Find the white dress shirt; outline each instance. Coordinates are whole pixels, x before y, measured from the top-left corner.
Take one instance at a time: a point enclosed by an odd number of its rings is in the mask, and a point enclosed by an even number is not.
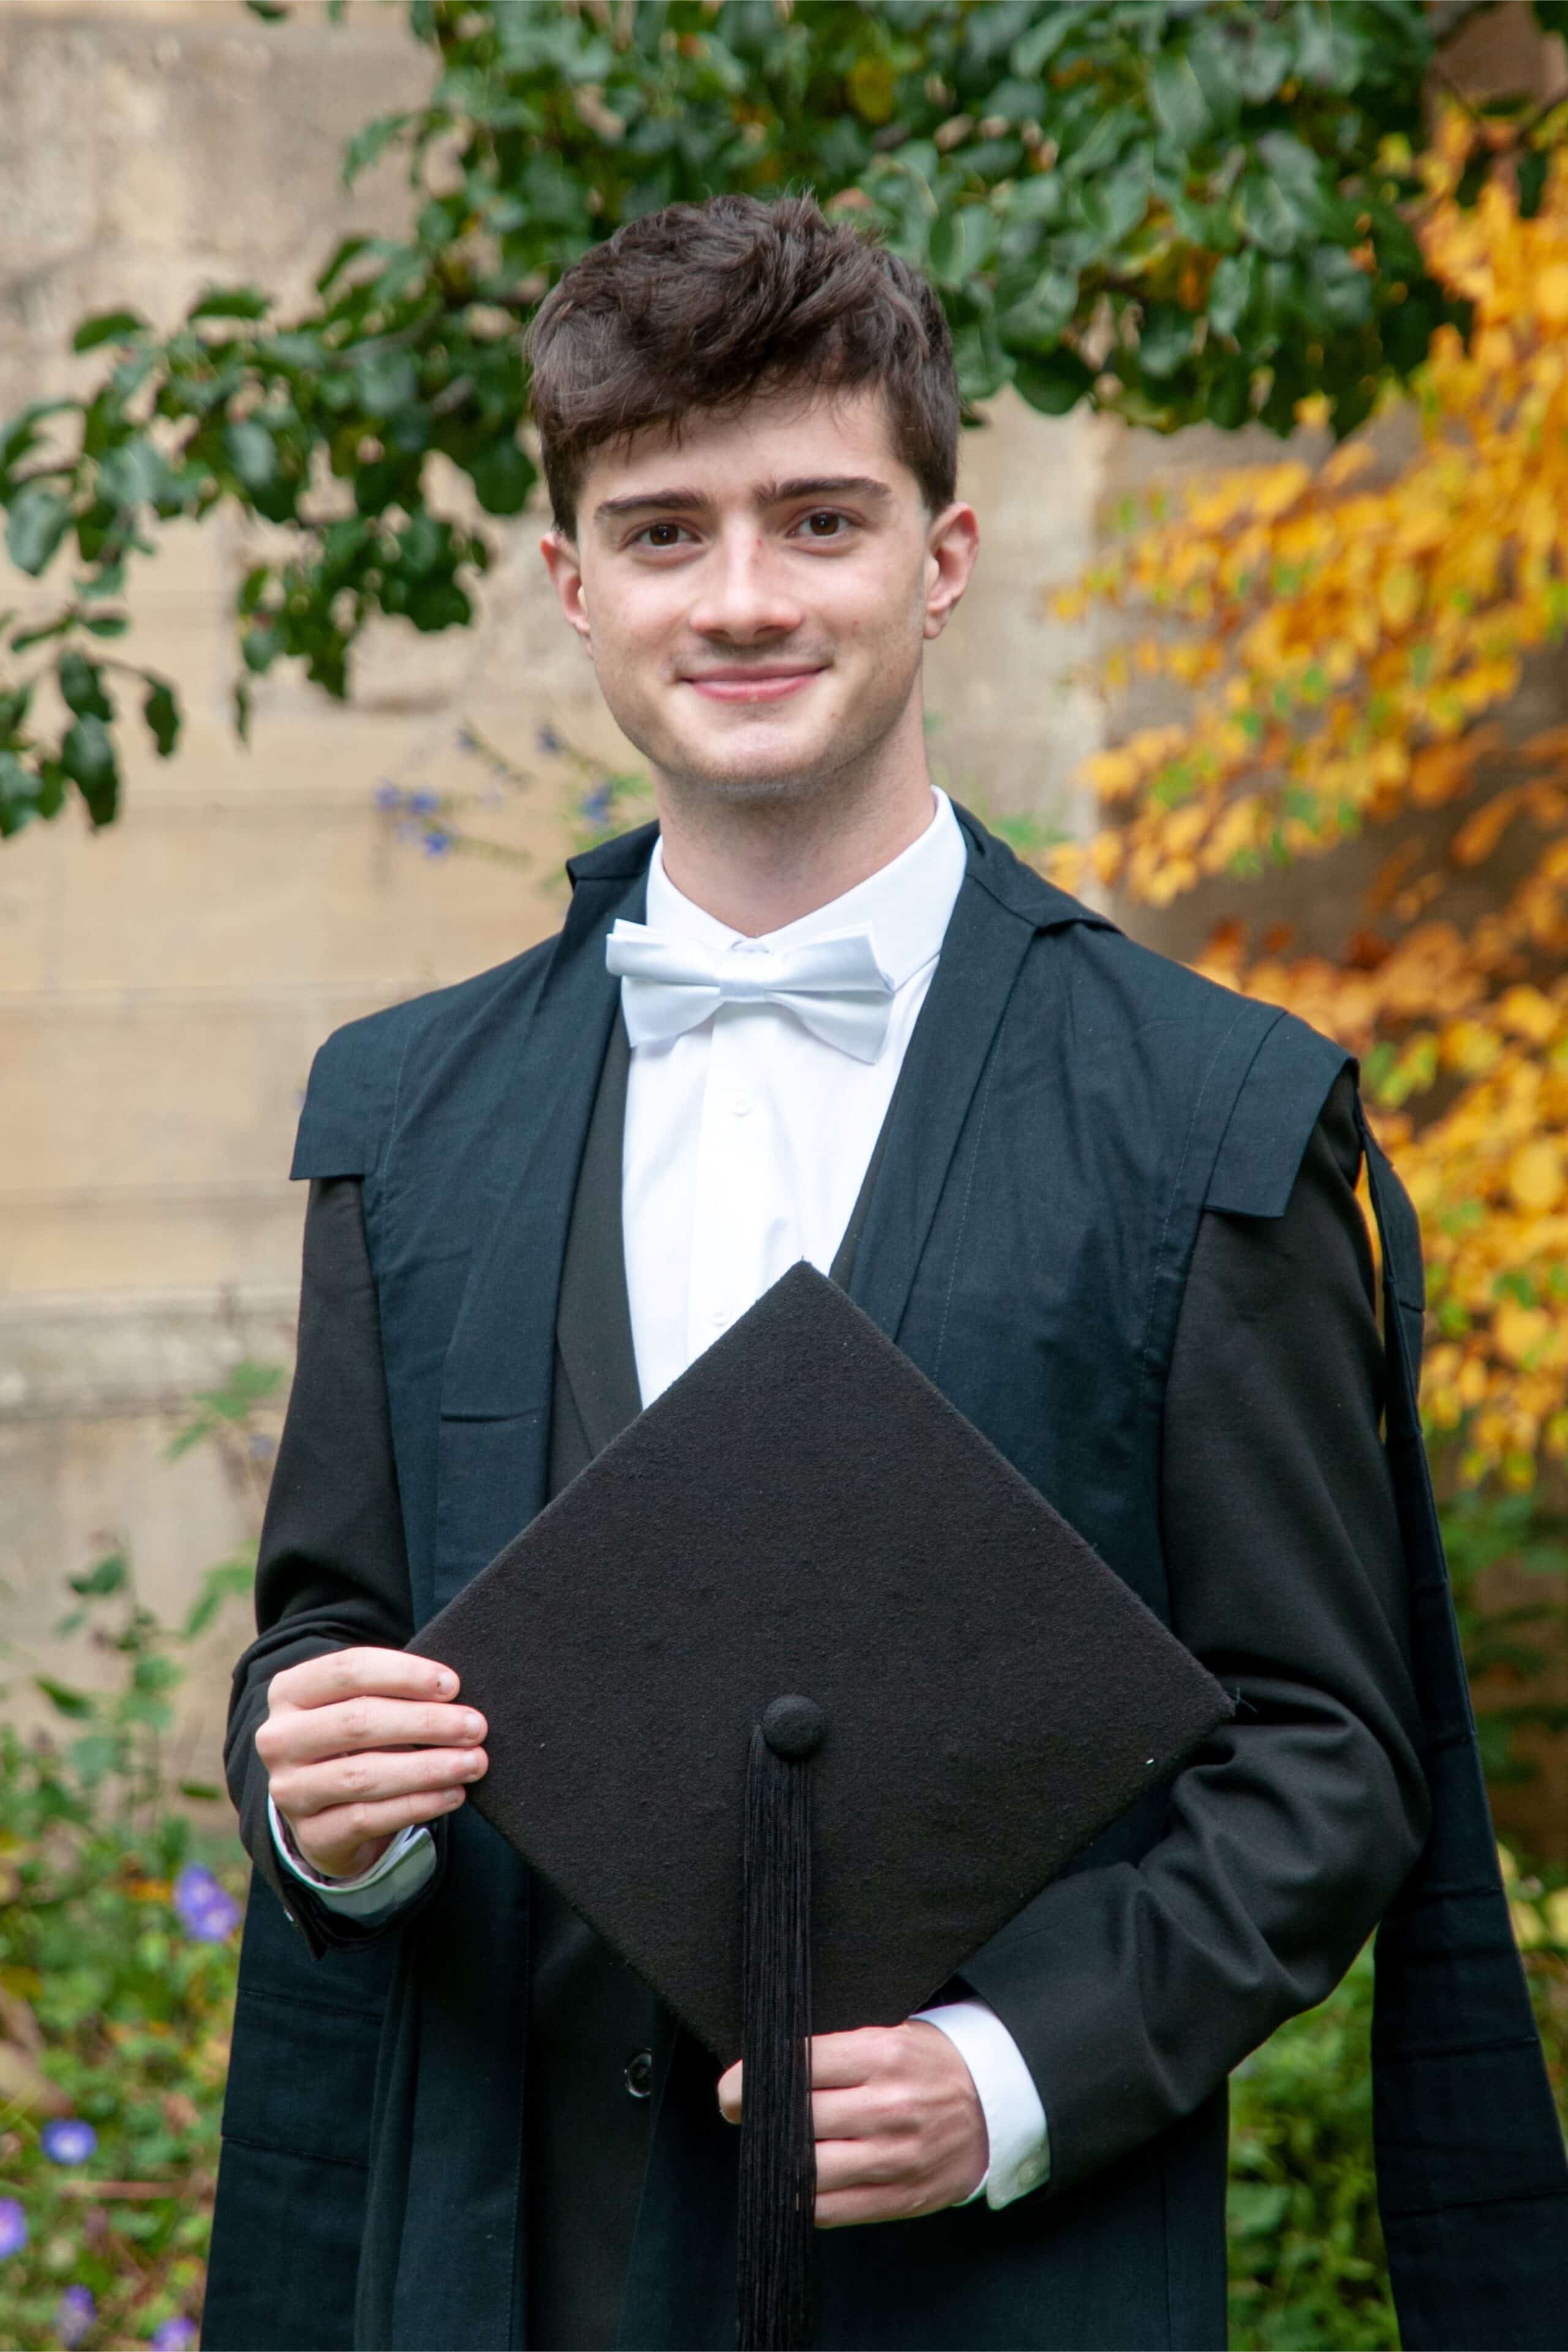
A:
[[[878,961],[893,985],[887,1031],[878,1057],[868,1063],[812,1034],[788,1008],[763,1000],[724,1003],[678,1037],[635,1045],[630,1057],[623,1153],[623,1231],[631,1325],[641,1397],[646,1407],[798,1259],[828,1273],[851,1214],[937,961],[965,867],[963,838],[946,796],[937,792],[931,824],[907,850],[855,888],[763,940],[780,951],[863,926],[870,930]],[[970,1999],[918,2012],[955,2043],[971,2072],[988,2127],[988,2170],[975,2193],[997,2208],[1042,2183],[1050,2169],[1047,2122],[1035,2084],[1011,2034],[985,2002]],[[272,1831],[284,1862],[331,1906],[367,1922],[384,1917],[425,1884],[434,1864],[433,1841],[423,1827],[404,1831],[373,1869],[352,1880],[325,1881],[299,1857],[275,1809]],[[657,843],[647,876],[647,930],[719,959],[743,958],[758,946],[695,905],[669,880]]]

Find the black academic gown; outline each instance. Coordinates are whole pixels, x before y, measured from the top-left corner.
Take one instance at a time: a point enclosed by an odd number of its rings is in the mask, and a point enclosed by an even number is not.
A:
[[[1421,1717],[1405,1667],[1405,1570],[1378,1426],[1381,1372],[1363,1231],[1350,1191],[1359,1154],[1351,1089],[1327,1048],[1116,944],[1061,956],[1067,927],[1109,927],[1030,882],[968,820],[972,871],[889,1122],[853,1292],[1170,1621],[1239,1697],[1238,1720],[1153,1808],[1142,1807],[963,1971],[1008,2024],[1039,2083],[1053,2131],[1051,2187],[997,2215],[978,2207],[821,2242],[825,2344],[1201,2345],[1223,2339],[1224,2074],[1285,2014],[1322,1997],[1407,1874],[1426,1826]],[[250,1917],[206,2335],[213,2346],[342,2342],[363,2221],[356,2340],[371,2344],[518,2343],[528,2336],[530,2235],[553,2228],[527,2181],[527,2019],[503,1990],[529,1938],[527,1877],[477,1818],[445,1826],[442,1874],[406,1919],[379,1939],[345,1927],[278,1874],[251,1740],[272,1671],[343,1641],[400,1642],[528,1514],[525,1460],[561,1416],[537,1408],[537,1296],[552,1306],[613,1007],[600,942],[613,914],[636,912],[646,844],[614,845],[558,948],[519,973],[534,1013],[475,982],[460,1048],[435,1024],[383,1026],[379,1067],[353,1042],[313,1080],[300,1165],[321,1181],[309,1216],[299,1378],[279,1460],[258,1588],[261,1635],[237,1671],[231,1776],[261,1881],[283,1894],[320,1966],[302,1960],[264,1885]],[[723,2344],[731,2321],[733,2137],[715,2116],[712,2061],[656,2021],[651,2136],[621,2328],[627,2345]],[[274,2230],[298,2248],[298,2295],[256,2292],[254,2250]],[[1183,1131],[1148,1095],[1185,1084],[1181,1051],[1197,1042],[1209,1068]],[[414,1399],[444,1361],[441,1474]],[[481,1184],[413,1182],[416,1168],[458,1170],[473,1139]],[[391,1987],[367,2129],[368,2054]],[[1549,2342],[1504,2315],[1491,2343]],[[537,1142],[520,1151],[510,1127],[521,1099]],[[1158,1469],[1158,1513],[1140,1499],[1145,1463]],[[1043,1421],[1053,1363],[1069,1378]]]

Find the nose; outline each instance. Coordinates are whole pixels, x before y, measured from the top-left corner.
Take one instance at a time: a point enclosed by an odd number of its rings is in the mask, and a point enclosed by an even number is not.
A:
[[[702,565],[698,598],[689,615],[690,625],[700,635],[738,645],[755,645],[790,635],[803,624],[804,610],[765,532],[750,520],[719,535]]]

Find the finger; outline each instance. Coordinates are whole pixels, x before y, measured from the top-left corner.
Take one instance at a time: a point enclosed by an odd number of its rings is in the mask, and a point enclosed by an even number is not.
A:
[[[466,1792],[461,1788],[426,1792],[379,1802],[362,1802],[330,1809],[310,1818],[306,1840],[295,1837],[300,1851],[310,1860],[313,1853],[342,1852],[373,1841],[395,1835],[402,1829],[433,1821],[462,1805]]]
[[[445,1748],[478,1746],[484,1739],[489,1726],[478,1710],[384,1697],[358,1696],[346,1701],[303,1709],[287,1708],[258,1728],[258,1751],[271,1769],[279,1764],[304,1763],[364,1750],[422,1746]]]
[[[913,2193],[918,2179],[911,2149],[880,2139],[848,2138],[818,2141],[816,2151],[818,2195],[861,2188],[885,2189],[900,2183]]]
[[[811,2102],[814,2137],[818,2141],[866,2139],[887,2137],[909,2130],[914,2123],[911,2103],[900,2088],[879,2084],[858,2084],[841,2089],[814,2090]]]
[[[310,1818],[346,1803],[379,1801],[464,1785],[481,1778],[489,1765],[484,1749],[437,1748],[357,1754],[280,1769],[269,1775],[270,1792],[279,1807],[287,1816]]]
[[[718,2087],[719,2105],[724,2119],[731,2124],[739,2124],[742,2118],[742,2064],[736,2062],[721,2078]]]
[[[811,2053],[813,2087],[843,2087],[866,2083],[886,2070],[889,2061],[889,2046],[894,2029],[868,2028],[812,2037]]]
[[[833,2229],[913,2219],[928,2211],[942,2210],[940,2198],[924,2199],[904,2187],[868,2187],[833,2192],[818,2198],[814,2213],[817,2229]]]
[[[451,1699],[457,1696],[460,1681],[455,1671],[436,1661],[389,1648],[357,1647],[340,1650],[301,1662],[274,1676],[268,1689],[281,1703],[302,1707],[319,1706],[365,1694],[416,1699]]]

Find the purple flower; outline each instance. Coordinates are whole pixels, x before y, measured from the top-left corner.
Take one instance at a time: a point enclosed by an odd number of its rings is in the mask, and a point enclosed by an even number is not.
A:
[[[0,2259],[7,2258],[20,2252],[28,2243],[28,2230],[23,2208],[14,2198],[0,2198]]]
[[[92,2324],[97,2313],[96,2300],[90,2290],[82,2284],[73,2284],[64,2290],[57,2315],[56,2327],[61,2344],[69,2352],[75,2352]]]
[[[536,740],[540,751],[549,757],[561,753],[565,748],[562,740],[551,726],[544,724],[539,728]]]
[[[175,1882],[173,1895],[174,1907],[188,1937],[195,1941],[216,1943],[226,1940],[239,1922],[239,1908],[209,1869],[197,1863],[186,1864]]]
[[[374,796],[375,807],[384,811],[395,811],[402,805],[403,794],[399,788],[388,781],[384,780],[375,786]]]
[[[579,803],[580,814],[589,823],[596,825],[607,823],[611,815],[614,796],[612,787],[606,783],[598,786],[585,795]]]
[[[39,2137],[44,2152],[54,2163],[63,2166],[73,2166],[86,2162],[96,2151],[97,2133],[90,2124],[75,2117],[50,2121],[44,2127]]]
[[[437,794],[428,790],[420,790],[408,793],[405,803],[411,814],[418,815],[428,815],[436,813],[439,805]]]
[[[184,2315],[178,2315],[162,2323],[149,2340],[153,2352],[186,2352],[196,2344],[198,2332],[195,2322]]]
[[[423,845],[426,855],[434,857],[441,856],[448,853],[453,845],[453,837],[449,833],[440,828],[432,828],[426,832],[424,837]]]

